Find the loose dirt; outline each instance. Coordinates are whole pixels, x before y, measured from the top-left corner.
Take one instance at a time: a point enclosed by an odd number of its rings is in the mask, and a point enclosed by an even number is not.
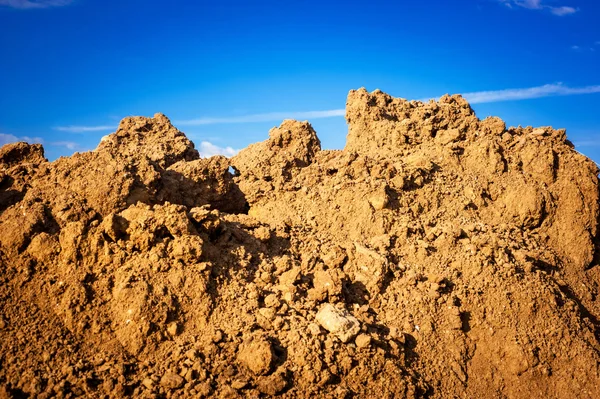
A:
[[[164,397],[403,398],[595,398],[600,396],[600,273],[599,190],[597,165],[574,150],[563,129],[507,127],[498,117],[479,120],[462,96],[449,96],[427,103],[394,98],[382,92],[360,90],[348,94],[346,117],[350,129],[344,151],[324,151],[310,123],[288,120],[270,131],[266,141],[249,146],[233,158],[216,157],[201,159],[193,144],[162,115],[128,118],[93,151],[47,163],[41,145],[8,144],[0,150],[0,397]]]

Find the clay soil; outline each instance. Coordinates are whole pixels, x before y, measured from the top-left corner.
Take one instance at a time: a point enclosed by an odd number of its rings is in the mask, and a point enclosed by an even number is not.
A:
[[[600,398],[600,252],[598,167],[575,150],[563,131],[547,127],[507,128],[500,118],[479,119],[461,96],[445,96],[438,102],[407,101],[364,89],[349,92],[346,115],[349,131],[344,150],[324,151],[310,123],[287,120],[269,132],[268,140],[249,146],[234,157],[200,158],[193,145],[165,116],[124,118],[116,132],[103,138],[96,150],[48,162],[40,145],[10,144],[0,150],[0,397],[119,397],[312,398]]]

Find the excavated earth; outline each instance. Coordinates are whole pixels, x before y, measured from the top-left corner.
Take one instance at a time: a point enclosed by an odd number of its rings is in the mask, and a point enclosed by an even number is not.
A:
[[[96,150],[48,162],[40,145],[8,144],[0,152],[0,397],[132,397],[301,398],[600,398],[600,231],[598,167],[576,151],[563,130],[549,128],[507,128],[499,118],[480,120],[461,96],[444,96],[437,102],[409,101],[362,89],[349,92],[346,115],[349,128],[346,147],[339,151],[324,151],[310,123],[288,120],[270,131],[268,140],[250,146],[231,159],[219,156],[202,159],[190,141],[163,116],[124,118],[116,132],[103,138]]]

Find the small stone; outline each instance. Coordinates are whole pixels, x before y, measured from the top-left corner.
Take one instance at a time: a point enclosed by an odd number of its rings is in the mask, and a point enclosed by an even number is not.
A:
[[[222,341],[224,337],[224,335],[222,331],[220,330],[216,330],[214,335],[213,337],[213,341],[214,343],[218,343]]]
[[[185,380],[189,382],[194,380],[194,373],[192,369],[188,369],[183,377],[184,377]]]
[[[253,231],[253,235],[259,240],[263,242],[267,241],[271,238],[271,234],[270,230],[266,227],[262,226],[260,226]]]
[[[198,352],[196,349],[191,349],[186,352],[186,357],[190,360],[194,360],[197,358]]]
[[[359,334],[355,339],[355,343],[357,347],[361,349],[369,347],[371,343],[372,339],[370,335],[366,334]]]
[[[321,270],[315,271],[313,281],[314,289],[310,291],[309,296],[312,300],[318,301],[322,301],[326,299],[328,295],[331,296],[340,295],[342,290],[342,283],[337,269]]]
[[[260,308],[258,311],[258,313],[266,319],[270,321],[271,321],[275,318],[276,314],[276,313],[275,309],[271,308]]]
[[[267,295],[264,300],[265,306],[269,307],[270,308],[278,308],[280,304],[280,302],[276,294],[269,294],[271,295]]]
[[[197,384],[194,389],[196,390],[198,397],[209,397],[212,392],[212,387],[210,382],[208,381],[207,381],[200,384]]]
[[[358,320],[348,312],[345,310],[338,309],[333,305],[328,303],[323,306],[316,315],[317,322],[324,328],[338,337],[341,341],[345,343],[349,341],[359,333],[360,329],[360,324]]]
[[[292,268],[292,269],[281,274],[279,278],[280,284],[285,285],[291,285],[295,283],[299,280],[300,276],[300,269],[298,268]]]
[[[179,328],[178,324],[175,322],[170,322],[167,327],[167,331],[171,336],[175,336],[178,334]]]
[[[388,205],[389,201],[388,195],[386,191],[385,187],[383,187],[379,189],[369,197],[369,202],[374,209],[377,210],[382,210]]]
[[[179,376],[179,375],[172,372],[167,372],[167,373],[163,375],[160,381],[160,385],[168,389],[177,389],[183,386],[184,385],[184,381],[183,377]]]
[[[238,380],[234,380],[231,385],[233,389],[240,390],[244,388],[248,385],[248,381],[237,379]]]
[[[440,130],[437,132],[436,139],[440,144],[444,145],[457,141],[461,138],[461,134],[459,130],[457,129],[449,129],[447,130]]]
[[[270,376],[259,379],[257,385],[258,390],[262,393],[272,396],[276,395],[280,393],[285,389],[287,385],[287,381],[282,373],[277,373]]]
[[[150,390],[153,389],[154,385],[154,381],[150,378],[146,378],[142,380],[142,385],[148,389]]]
[[[311,323],[308,327],[308,331],[314,336],[318,336],[320,334],[321,330],[319,326],[315,323]]]
[[[240,363],[257,375],[265,375],[271,370],[271,366],[274,360],[274,356],[271,344],[266,338],[254,338],[252,341],[242,344],[240,351],[237,358]]]

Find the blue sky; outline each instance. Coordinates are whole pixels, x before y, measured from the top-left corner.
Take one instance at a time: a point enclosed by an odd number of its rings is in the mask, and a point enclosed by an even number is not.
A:
[[[479,116],[498,115],[510,125],[549,125],[564,129],[580,151],[600,163],[600,27],[600,2],[593,0],[525,0],[329,1],[325,0],[267,1],[37,0],[0,0],[0,144],[16,140],[41,141],[50,159],[95,147],[102,136],[113,131],[121,118],[130,115],[148,115],[162,111],[206,153],[222,152],[227,154],[267,137],[269,129],[288,117],[311,120],[325,148],[343,148],[347,130],[342,111],[348,90],[365,86],[369,91],[378,88],[395,96],[411,99],[435,98],[446,93],[468,93]]]

